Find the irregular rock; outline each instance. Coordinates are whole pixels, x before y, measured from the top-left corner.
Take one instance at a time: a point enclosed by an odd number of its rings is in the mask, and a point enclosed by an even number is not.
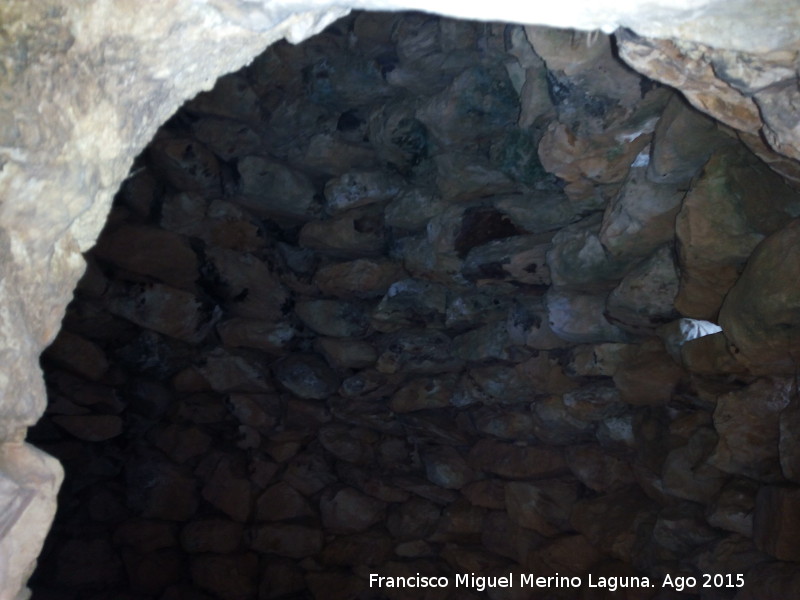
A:
[[[240,157],[258,153],[263,144],[261,137],[245,124],[229,119],[210,117],[200,119],[192,124],[192,131],[196,138],[205,144],[215,154],[224,161],[230,161]]]
[[[57,415],[51,418],[53,422],[78,439],[90,442],[100,442],[112,439],[120,435],[123,430],[123,421],[119,416],[113,415]]]
[[[318,338],[315,344],[315,348],[327,361],[334,369],[362,369],[373,365],[377,359],[377,352],[374,346],[366,341],[358,340],[330,338]]]
[[[544,565],[550,570],[560,573],[570,574],[570,576],[577,576],[589,572],[593,566],[600,562],[604,557],[596,548],[591,545],[585,536],[578,534],[560,536],[547,542],[544,546],[533,553],[533,560]],[[527,565],[531,565],[532,561],[528,558]]]
[[[179,390],[199,391],[208,389],[223,393],[236,392],[270,392],[274,390],[272,383],[269,379],[265,369],[259,364],[242,356],[227,353],[223,348],[218,348],[205,355],[203,364],[191,368],[175,377],[174,387]],[[203,383],[196,386],[190,385],[184,386],[180,378],[188,379],[192,375]]]
[[[433,330],[412,331],[414,330],[387,334],[381,337],[378,342],[379,356],[376,367],[379,372],[390,374],[400,371],[410,374],[431,374],[460,371],[463,361],[453,355],[451,339],[443,333]]]
[[[505,510],[493,510],[487,512],[483,521],[481,533],[481,542],[484,547],[498,555],[507,557],[520,563],[525,563],[531,553],[542,544],[543,540],[542,536],[532,530],[520,526],[511,519]]]
[[[245,472],[241,472],[234,460],[223,457],[217,461],[211,473],[207,478],[201,492],[204,499],[235,521],[240,522],[247,521],[251,513],[251,486]]]
[[[430,327],[443,326],[447,303],[447,288],[442,285],[418,279],[404,279],[391,284],[386,294],[371,314],[373,325],[380,331],[389,332],[411,327],[424,325]]]
[[[548,320],[550,327],[555,334],[564,340],[575,343],[622,342],[627,340],[627,335],[619,328],[608,321],[604,315],[606,307],[606,299],[604,295],[587,294],[575,292],[557,291],[551,287],[546,297],[548,312]]]
[[[293,457],[287,465],[283,480],[305,496],[311,496],[337,480],[329,466],[320,452],[307,451]]]
[[[708,508],[707,515],[708,523],[714,527],[734,532],[749,538],[753,538],[753,519],[755,511],[756,497],[758,490],[758,483],[742,478],[737,478],[732,480],[723,487],[713,504]]]
[[[565,451],[565,455],[568,466],[577,479],[585,486],[598,492],[612,492],[634,483],[634,477],[630,466],[628,462],[602,449],[598,444],[582,444],[568,447]]]
[[[387,528],[394,539],[403,541],[404,540],[426,539],[435,529],[441,514],[441,508],[431,501],[418,497],[412,497],[408,501],[390,509],[386,523]]]
[[[625,413],[628,409],[627,405],[621,399],[619,390],[612,386],[600,384],[589,384],[564,394],[563,399],[564,405],[571,416],[578,420],[586,422],[599,421]]]
[[[272,272],[271,268],[255,256],[248,254],[242,254],[222,248],[207,249],[205,254],[208,260],[204,266],[205,274],[209,284],[224,301],[223,307],[233,315],[245,318],[278,322],[284,319],[284,311],[288,298],[288,293]]]
[[[339,381],[335,374],[322,359],[315,355],[292,354],[280,360],[272,368],[273,374],[280,384],[292,393],[301,398],[321,400],[335,393],[339,386]]]
[[[353,259],[379,256],[385,249],[386,243],[382,212],[368,206],[349,211],[328,220],[308,222],[301,230],[299,240],[301,246],[335,257]]]
[[[568,342],[558,337],[549,326],[546,304],[541,296],[532,296],[518,295],[514,300],[508,312],[506,324],[509,342],[516,345],[524,345],[539,350],[550,350],[569,346]],[[450,317],[448,311],[448,322]]]
[[[614,384],[620,390],[620,396],[623,401],[633,405],[656,405],[668,403],[683,377],[683,371],[664,350],[662,345],[658,339],[641,344],[635,351],[631,346],[632,353],[616,370],[613,377]]]
[[[180,535],[180,543],[183,550],[189,553],[207,553],[228,554],[233,552],[240,546],[244,529],[241,523],[224,519],[205,519],[187,523],[182,529]]]
[[[780,229],[788,219],[799,214],[795,196],[778,176],[745,151],[720,151],[710,159],[686,196],[676,222],[681,278],[681,288],[675,302],[676,309],[684,315],[693,318],[714,320],[725,296],[738,278],[750,254],[763,237]],[[781,260],[786,256],[779,250]]]
[[[273,354],[277,354],[285,350],[297,336],[298,332],[290,323],[266,321],[235,317],[221,322],[217,324],[216,330],[220,337],[224,346],[231,348],[251,348],[264,351]]]
[[[475,478],[475,474],[459,452],[450,446],[427,447],[422,454],[422,460],[428,480],[437,485],[447,489],[460,489]]]
[[[567,369],[567,373],[581,376],[613,376],[619,367],[628,357],[630,345],[619,343],[600,343],[602,344],[582,345],[576,346],[571,350],[572,357]]]
[[[370,298],[384,295],[392,283],[406,278],[406,273],[401,264],[383,259],[359,259],[347,262],[331,264],[320,268],[314,276],[314,283],[324,294],[344,298]]]
[[[329,214],[334,214],[369,204],[385,202],[394,198],[403,190],[403,179],[383,171],[370,171],[356,170],[330,180],[326,183],[325,188],[326,209]]]
[[[323,546],[323,533],[319,528],[302,525],[282,523],[271,523],[264,525],[260,525],[250,529],[250,545],[255,551],[273,553],[284,557],[298,559],[314,555],[320,552]]]
[[[701,503],[709,503],[717,494],[727,479],[727,475],[716,467],[708,464],[708,458],[718,441],[718,435],[709,427],[701,427],[694,432],[689,439],[687,444],[671,450],[664,461],[662,475],[664,491],[672,496]]]
[[[365,336],[369,331],[369,322],[364,307],[355,303],[336,300],[316,299],[296,303],[295,308],[295,313],[303,322],[307,326],[318,334],[332,337],[345,338],[357,338]]]
[[[750,477],[759,481],[772,482],[780,481],[782,477],[779,459],[779,421],[781,411],[789,404],[788,389],[785,381],[758,380],[743,390],[720,395],[714,413],[714,425],[719,435],[719,441],[708,461],[710,465],[728,473]]]
[[[137,456],[135,461],[128,464],[125,475],[129,489],[135,492],[128,494],[128,505],[146,518],[160,519],[172,521],[188,521],[197,510],[196,481],[187,470],[168,463],[152,459],[145,462],[144,457]]]
[[[176,549],[163,549],[143,555],[132,551],[123,551],[122,556],[128,580],[128,585],[133,592],[156,595],[161,593],[169,586],[179,582],[183,578],[184,570],[184,556]]]
[[[318,435],[318,439],[323,447],[337,458],[355,464],[370,464],[374,457],[374,447],[378,440],[377,435],[368,430],[337,424],[330,424],[321,428]]]
[[[696,548],[704,546],[717,539],[720,534],[707,524],[703,516],[703,508],[694,503],[684,502],[670,506],[664,507],[659,513],[652,534],[654,542],[678,556],[684,556]]]
[[[322,563],[327,566],[354,567],[364,565],[375,566],[380,565],[390,559],[392,554],[393,540],[386,535],[369,532],[344,536],[339,536],[331,542],[327,543],[321,554]]]
[[[669,100],[660,118],[654,134],[654,141],[649,164],[647,168],[647,178],[656,183],[680,183],[688,180],[696,175],[714,151],[723,145],[732,143],[729,137],[723,134],[715,121],[702,113],[690,108],[681,94],[675,94]]]
[[[223,556],[213,555],[198,555],[193,557],[191,563],[191,573],[192,581],[202,589],[210,592],[222,600],[251,599],[256,597],[258,574],[258,556],[252,552],[244,554]]]
[[[385,206],[385,222],[386,226],[412,231],[423,229],[429,220],[439,215],[448,205],[436,194],[416,187],[403,192]]]
[[[449,295],[445,321],[445,326],[449,329],[456,329],[471,328],[476,324],[494,321],[502,318],[509,311],[510,299],[502,295],[497,295],[487,290],[478,290],[470,292],[454,293]]]
[[[153,141],[149,147],[148,152],[157,172],[161,175],[172,185],[180,191],[194,191],[214,194],[221,190],[219,163],[212,153],[201,143],[190,138],[175,138],[163,137]]]
[[[92,381],[97,381],[105,374],[109,367],[109,362],[107,356],[100,346],[80,336],[70,332],[65,329],[61,329],[53,342],[44,352],[44,357],[65,368]]]
[[[265,490],[258,499],[255,512],[256,520],[261,521],[281,521],[315,516],[315,512],[305,498],[285,482],[279,482]]]
[[[208,303],[187,292],[156,283],[139,284],[125,283],[115,283],[110,290],[106,303],[107,310],[140,326],[195,345],[203,340],[221,315],[219,308]]]
[[[797,543],[797,539],[800,532],[800,489],[793,487],[765,486],[760,488],[756,500],[756,505],[753,523],[753,537],[757,548],[781,560],[790,561],[800,561],[800,549]]]
[[[522,526],[533,530],[545,536],[552,537],[560,532],[571,530],[569,519],[573,504],[577,501],[579,492],[579,483],[565,480],[549,479],[534,483],[520,482],[508,482],[505,487],[506,507],[509,516],[513,521]]]
[[[664,343],[665,348],[670,355],[677,363],[681,363],[682,355],[682,346],[687,343],[702,337],[709,336],[720,332],[721,328],[716,324],[709,321],[685,318],[681,318],[664,325],[658,328],[657,333]]]
[[[466,279],[480,284],[495,281],[502,281],[531,286],[546,286],[550,284],[550,274],[547,257],[550,246],[550,234],[543,235],[515,236],[500,240],[496,240],[471,249],[465,257],[462,272]]]
[[[391,397],[391,410],[397,413],[401,413],[448,407],[452,404],[450,399],[457,379],[455,374],[414,379],[402,387]]]
[[[505,509],[505,487],[502,480],[492,479],[484,479],[466,484],[460,491],[472,505],[495,510],[501,510]]]
[[[236,197],[237,202],[258,216],[281,219],[291,222],[306,222],[320,215],[321,207],[316,195],[315,187],[306,176],[275,161],[258,156],[248,156],[239,159],[237,166],[240,180],[239,189],[240,195]]]
[[[547,447],[527,446],[520,446],[484,439],[477,442],[470,451],[468,460],[472,467],[478,470],[490,472],[509,479],[526,479],[550,477],[557,475],[565,471],[567,466],[562,453],[559,449]]]
[[[386,504],[378,500],[365,495],[352,488],[346,487],[341,489],[329,488],[322,494],[320,501],[320,510],[324,529],[334,533],[352,533],[366,530],[371,526],[385,518]]]
[[[608,318],[620,326],[637,332],[648,331],[677,317],[673,304],[679,289],[679,276],[675,263],[671,246],[664,245],[654,252],[651,256],[628,272],[617,287],[610,294],[607,301]]]
[[[797,368],[798,344],[797,332],[800,322],[795,312],[800,300],[796,286],[787,286],[786,282],[795,281],[800,274],[800,263],[795,252],[800,234],[800,220],[796,220],[761,243],[752,254],[743,273],[726,297],[720,313],[720,324],[733,349],[737,361],[755,373],[773,373],[794,374]]]

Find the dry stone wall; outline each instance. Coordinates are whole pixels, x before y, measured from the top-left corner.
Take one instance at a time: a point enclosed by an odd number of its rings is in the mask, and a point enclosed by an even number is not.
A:
[[[544,574],[651,577],[656,589],[625,592],[628,598],[784,598],[798,593],[798,447],[793,431],[797,401],[792,278],[800,195],[727,128],[693,110],[675,91],[632,72],[614,57],[610,38],[541,28],[453,21],[422,14],[359,14],[351,16],[301,45],[279,44],[182,107],[138,158],[117,199],[55,342],[43,356],[50,404],[31,438],[65,464],[64,501],[33,584],[37,599],[368,598],[368,575]],[[742,572],[746,588],[691,589],[691,596],[660,588],[663,577]],[[440,594],[382,589],[386,598],[484,598],[478,591],[451,588]],[[489,589],[492,599],[530,598],[530,589]],[[549,590],[553,598],[593,598],[591,590]]]

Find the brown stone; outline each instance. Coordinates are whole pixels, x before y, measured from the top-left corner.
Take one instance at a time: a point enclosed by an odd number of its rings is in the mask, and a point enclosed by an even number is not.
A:
[[[136,462],[127,466],[126,477],[128,488],[134,492],[128,494],[128,503],[130,507],[138,510],[143,517],[148,518],[175,521],[187,521],[197,509],[196,481],[186,469],[168,463],[155,460],[145,461],[144,457],[137,456]]]
[[[646,405],[658,405],[667,403],[681,380],[683,373],[681,368],[664,349],[662,344],[658,340],[641,345],[616,371],[613,377],[614,384],[620,390],[620,396],[623,401],[637,406]]]
[[[306,517],[313,517],[315,513],[308,501],[300,494],[285,482],[279,482],[265,490],[258,499],[256,506],[256,519],[260,521],[280,521]]]
[[[364,307],[357,303],[350,301],[323,299],[317,299],[298,302],[295,306],[295,313],[305,325],[317,334],[337,338],[359,338],[365,336],[369,331],[369,322]]]
[[[97,257],[120,268],[149,277],[168,285],[191,292],[195,290],[197,280],[199,276],[199,262],[187,239],[174,233],[149,226],[125,225],[103,235],[93,251]]]
[[[153,444],[177,462],[182,463],[202,455],[210,448],[212,437],[196,426],[185,426],[174,424],[169,424],[154,435]]]
[[[386,525],[394,540],[405,540],[426,539],[434,530],[441,514],[441,508],[432,502],[418,497],[413,497],[406,502],[390,508]]]
[[[258,555],[251,553],[222,556],[214,554],[193,556],[191,560],[191,573],[192,581],[199,587],[211,593],[222,600],[251,600],[256,597],[258,582]]]
[[[310,221],[300,231],[300,245],[333,257],[351,259],[377,257],[382,253],[386,242],[383,226],[383,214],[372,207],[366,207],[352,210],[325,221]]]
[[[565,480],[552,479],[539,481],[535,483],[519,482],[506,482],[505,491],[506,509],[510,518],[519,525],[533,530],[543,535],[550,537],[570,529],[569,520],[572,507],[578,498],[579,484]]]
[[[209,553],[226,554],[231,553],[238,549],[242,541],[243,527],[241,523],[223,519],[206,519],[190,522],[183,527],[180,534],[180,541],[182,549],[189,553]]]
[[[480,440],[471,450],[469,454],[469,461],[473,468],[493,473],[505,478],[514,479],[542,478],[556,475],[565,471],[567,467],[563,454],[559,449],[554,448],[531,446],[520,446],[487,440]]]
[[[113,415],[57,415],[52,418],[53,422],[75,437],[79,439],[91,442],[100,442],[112,439],[120,435],[123,429],[123,421],[119,416]]]
[[[252,500],[251,495],[252,489],[245,473],[241,472],[233,458],[222,457],[216,459],[210,474],[206,479],[205,484],[202,489],[202,497],[235,521],[244,522],[250,517]]]
[[[297,559],[314,555],[321,551],[323,546],[323,533],[319,528],[302,525],[279,523],[262,524],[251,529],[250,545],[255,551],[273,553],[284,557]]]
[[[169,522],[138,519],[133,519],[122,523],[114,532],[113,540],[115,544],[129,547],[141,554],[146,554],[160,549],[173,547],[177,545],[175,525]]]
[[[793,487],[764,486],[757,493],[753,525],[753,537],[758,548],[780,560],[789,561],[800,561],[800,493],[800,489]]]
[[[321,267],[314,276],[314,282],[322,292],[328,295],[345,298],[366,298],[383,296],[393,282],[404,279],[407,275],[401,264],[383,259],[371,259],[365,258],[341,263],[336,263]]]
[[[708,507],[707,516],[708,523],[714,527],[737,533],[748,538],[753,537],[753,522],[758,484],[750,480],[742,478],[736,478],[725,485],[713,503]]]
[[[570,469],[577,479],[590,489],[600,492],[607,492],[616,490],[633,483],[634,479],[630,466],[628,462],[604,450],[600,445],[592,444],[582,444],[568,447],[565,451],[565,457]]]
[[[335,476],[332,472],[322,453],[318,451],[306,451],[292,458],[286,468],[284,480],[303,495],[311,496],[336,480]]]
[[[362,340],[327,338],[321,338],[316,339],[315,348],[327,361],[334,369],[362,369],[372,366],[377,358],[377,351],[371,343]]]
[[[190,138],[171,137],[163,137],[154,141],[149,148],[149,154],[155,165],[156,171],[165,178],[174,186],[180,190],[214,193],[220,191],[220,182],[219,163],[213,154],[201,143]]]
[[[278,354],[290,345],[297,335],[297,331],[289,323],[266,321],[235,317],[216,324],[216,329],[224,346],[232,348],[251,348],[264,351],[273,354]]]
[[[325,529],[334,533],[351,533],[363,531],[384,518],[387,504],[365,495],[352,488],[346,487],[344,488],[329,488],[323,492],[320,502],[320,509],[323,525]]]
[[[426,448],[422,453],[422,460],[428,480],[435,484],[447,489],[460,489],[475,478],[475,474],[463,457],[457,450],[449,446],[436,446]]]
[[[735,475],[742,475],[763,481],[774,482],[783,479],[779,458],[779,442],[780,434],[779,421],[781,412],[789,403],[788,381],[780,380],[770,380],[762,379],[742,390],[725,394],[719,397],[714,412],[714,424],[720,440],[707,462],[713,467]]]
[[[45,358],[52,361],[77,374],[90,380],[97,381],[105,374],[109,367],[108,359],[102,349],[96,344],[78,335],[62,329],[54,341],[46,350],[44,354]]]
[[[493,479],[484,479],[467,484],[461,488],[461,492],[467,499],[473,505],[485,508],[494,509],[505,509],[505,488],[504,484],[501,480]]]

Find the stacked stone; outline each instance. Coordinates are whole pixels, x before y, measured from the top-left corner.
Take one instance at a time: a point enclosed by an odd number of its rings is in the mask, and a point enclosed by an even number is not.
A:
[[[166,123],[126,180],[57,340],[43,358],[51,405],[31,438],[64,462],[67,472],[60,513],[33,584],[37,598],[145,599],[356,598],[368,591],[369,575],[503,575],[514,572],[569,576],[646,574],[651,576],[744,573],[748,583],[778,578],[788,591],[798,587],[800,449],[793,435],[798,393],[782,365],[757,368],[732,356],[716,322],[755,247],[766,266],[795,235],[799,196],[725,130],[689,109],[675,93],[641,78],[613,59],[609,38],[534,28],[457,22],[420,14],[356,14],[301,45],[276,44],[244,71],[227,76]],[[478,598],[477,591],[382,589],[386,598]],[[703,598],[755,597],[728,587],[692,591]],[[490,589],[492,600],[530,597],[530,589]],[[577,589],[548,590],[551,598],[576,598]],[[629,598],[674,598],[659,588]]]

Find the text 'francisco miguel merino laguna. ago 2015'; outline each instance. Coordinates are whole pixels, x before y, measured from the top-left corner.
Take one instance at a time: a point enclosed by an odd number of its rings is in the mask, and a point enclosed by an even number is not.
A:
[[[471,588],[479,592],[492,588],[509,588],[517,586],[527,588],[578,588],[584,585],[591,588],[602,588],[611,591],[626,588],[649,588],[656,587],[656,583],[646,576],[619,576],[595,577],[590,574],[586,577],[570,576],[537,576],[531,573],[510,573],[504,576],[481,576],[470,574],[456,574],[452,585],[457,588]],[[383,576],[376,574],[369,574],[369,584],[371,588],[448,588],[451,584],[451,578],[443,576],[423,576],[418,573],[413,576]],[[738,588],[744,586],[743,575],[703,575],[701,581],[694,577],[683,577],[666,575],[660,587],[668,587],[680,591],[693,588],[699,585],[703,587],[715,587]]]

